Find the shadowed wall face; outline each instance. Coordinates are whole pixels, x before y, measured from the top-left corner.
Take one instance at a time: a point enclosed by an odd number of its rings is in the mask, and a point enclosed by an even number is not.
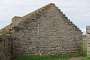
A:
[[[11,37],[1,36],[0,34],[0,60],[10,60],[11,58],[11,41],[8,39]]]

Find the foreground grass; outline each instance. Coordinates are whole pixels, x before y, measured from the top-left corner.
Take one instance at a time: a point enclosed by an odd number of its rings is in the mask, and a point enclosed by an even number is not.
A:
[[[84,57],[84,59],[82,60],[90,60],[90,57]]]
[[[76,56],[66,55],[67,54],[63,55],[40,55],[42,56],[38,55],[27,55],[19,56],[15,59],[18,60],[90,60],[90,57],[84,56],[78,56],[74,55]]]
[[[58,56],[39,56],[35,55],[31,55],[29,56],[21,56],[17,57],[17,59],[15,60],[68,60],[70,57],[66,55]]]

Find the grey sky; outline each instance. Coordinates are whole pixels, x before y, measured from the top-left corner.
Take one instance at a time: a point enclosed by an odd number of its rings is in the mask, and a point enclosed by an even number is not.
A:
[[[11,20],[12,17],[17,16],[22,16],[27,14],[30,13],[30,12],[35,10],[45,5],[47,5],[47,4],[52,2],[56,4],[57,7],[58,5],[59,9],[60,9],[65,13],[68,18],[72,21],[83,31],[85,31],[86,25],[90,25],[90,19],[89,21],[90,17],[90,0],[0,0],[0,28],[2,28],[7,25],[10,24]]]

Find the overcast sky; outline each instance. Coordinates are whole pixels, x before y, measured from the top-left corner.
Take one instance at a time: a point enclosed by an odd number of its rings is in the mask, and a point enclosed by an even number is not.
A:
[[[15,16],[23,16],[41,7],[48,4],[48,3],[52,3],[51,2],[56,4],[57,8],[58,6],[60,10],[61,9],[72,22],[73,20],[73,23],[77,25],[82,31],[85,31],[86,27],[86,25],[90,25],[90,0],[0,0],[0,28],[2,28],[11,23],[11,18]]]

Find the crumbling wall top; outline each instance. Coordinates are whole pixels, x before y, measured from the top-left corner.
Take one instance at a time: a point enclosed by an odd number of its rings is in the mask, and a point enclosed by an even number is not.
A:
[[[72,26],[76,31],[80,31],[82,33],[80,29],[72,22],[70,20],[61,10],[62,9],[58,9],[58,7],[56,7],[54,3],[51,3],[47,5],[31,13],[24,16],[22,17],[25,18],[29,18],[27,17],[31,18],[35,18],[38,19],[35,17],[41,17],[39,16],[43,15],[44,12],[48,10],[52,9],[53,6],[53,10],[55,8],[56,9],[60,12],[65,20],[64,21],[68,24]]]
[[[90,26],[86,26],[86,33],[89,34],[90,34]]]

